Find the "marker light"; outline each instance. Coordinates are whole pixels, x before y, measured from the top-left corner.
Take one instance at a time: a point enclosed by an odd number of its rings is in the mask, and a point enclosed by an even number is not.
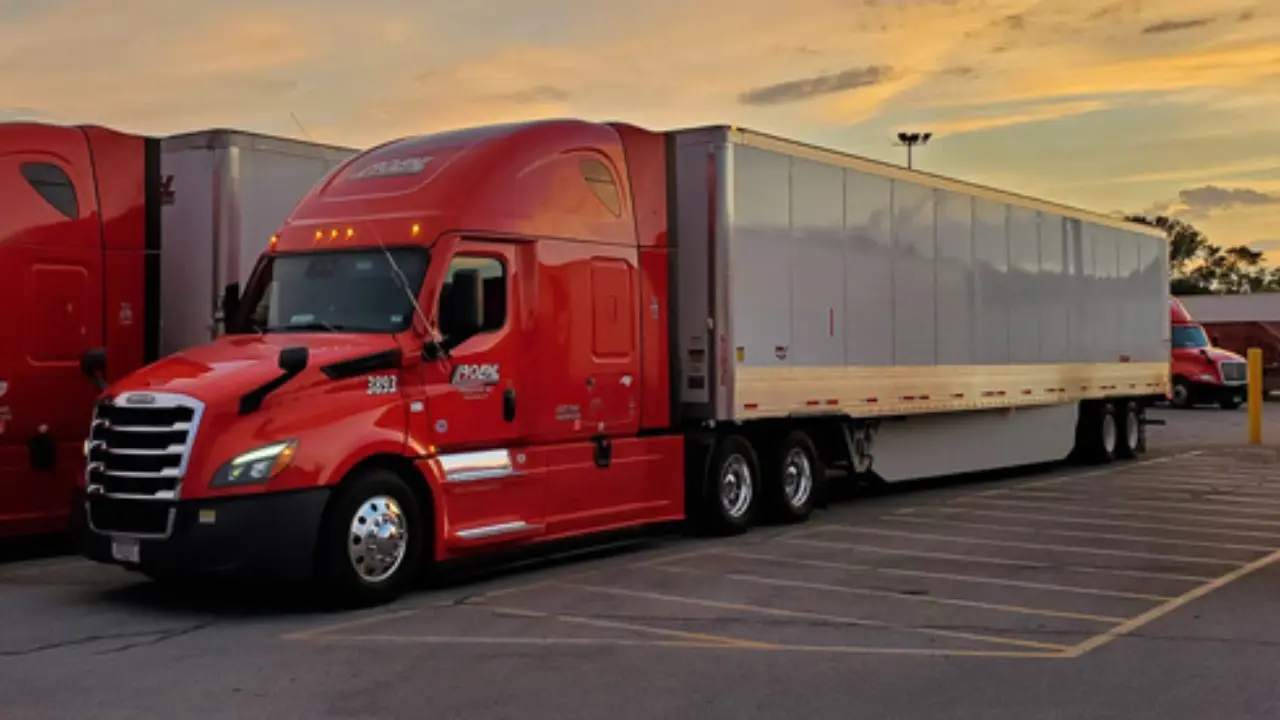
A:
[[[319,230],[317,230],[315,234],[315,242],[318,242],[322,241],[323,237],[323,231]]]
[[[279,238],[278,235],[272,235],[269,241],[269,249],[274,250],[279,242]]]
[[[331,230],[330,239],[331,241],[336,240],[336,239],[338,235],[338,230],[335,228]]]
[[[355,232],[354,228],[347,228],[346,232],[346,236],[348,240],[354,237]]]
[[[420,224],[414,223],[411,229],[411,233],[413,237],[417,237],[420,234],[421,228]]]

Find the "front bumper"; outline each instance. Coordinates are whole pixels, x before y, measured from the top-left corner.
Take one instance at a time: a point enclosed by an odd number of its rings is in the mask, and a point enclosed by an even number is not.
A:
[[[1228,400],[1233,400],[1238,403],[1244,403],[1246,398],[1247,384],[1230,385],[1199,382],[1191,382],[1188,387],[1192,404],[1201,403],[1217,403]]]
[[[322,514],[331,490],[326,488],[227,498],[168,502],[79,496],[74,507],[74,523],[80,554],[99,562],[133,567],[157,575],[198,575],[219,572],[240,572],[287,581],[306,581],[311,577],[314,554]],[[136,562],[117,559],[112,548],[116,538],[136,548]]]

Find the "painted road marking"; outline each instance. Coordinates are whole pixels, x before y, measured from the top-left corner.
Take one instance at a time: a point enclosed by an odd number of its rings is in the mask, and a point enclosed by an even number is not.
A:
[[[901,593],[819,583],[772,578],[744,574],[730,573],[719,577],[751,583],[817,590],[847,594],[889,598],[896,600],[942,604],[997,611],[1006,613],[1080,620],[1113,624],[1124,622],[1126,618],[1040,609],[1021,606],[988,603],[936,596],[908,595]],[[684,569],[663,567],[658,569],[679,572],[690,572],[703,575],[710,574]]]
[[[1079,657],[1140,628],[1230,583],[1280,561],[1280,550],[1277,551],[1192,590],[1180,597],[1150,610],[1108,631],[1076,645],[1064,654],[1068,657]]]
[[[1194,515],[1111,508],[1074,507],[1062,504],[983,498],[960,498],[950,501],[955,504],[968,502],[975,503],[1037,509],[1048,509],[1112,515],[1162,518],[1177,520],[1218,522],[1223,524],[1249,526],[1280,527],[1280,520],[1266,520],[1260,519],[1207,517],[1203,515]],[[1234,531],[1224,528],[1216,528],[1201,526],[1204,530],[1229,533]],[[1280,533],[1269,533],[1262,536],[1280,539]],[[1252,531],[1255,535],[1260,531]]]
[[[782,556],[738,552],[723,550],[714,554],[786,564],[793,564],[849,571],[864,572],[907,577],[918,577],[945,580],[956,582],[1027,588],[1031,589],[1139,600],[1166,601],[1174,599],[1167,596],[1071,586],[990,577],[873,566],[794,558]]]
[[[928,516],[911,514],[911,515],[883,516],[882,520],[894,522],[902,522],[945,527],[957,527],[990,530],[1005,532],[1020,532],[1036,534],[1148,543],[1236,550],[1269,552],[1274,549],[1268,546],[1228,544],[1120,534],[1099,533],[1088,531],[1080,531],[1049,529],[1037,527],[955,521],[936,519]]]
[[[997,540],[950,535],[929,534],[841,525],[823,525],[821,529],[830,529],[848,533],[862,533],[928,540],[938,540],[962,544],[964,543],[1045,550],[1058,552],[1090,554],[1123,557],[1128,557],[1193,564],[1208,564],[1238,567],[1243,563],[1215,558],[1168,555],[1109,549]]]
[[[1251,501],[1238,495],[1222,496],[1222,481],[1215,488],[1217,498],[1160,502],[1172,493],[1169,483],[1120,487],[1179,459],[1179,478],[1225,477],[1233,462],[1231,457],[1197,458],[1198,452],[1182,454],[963,494],[934,505],[927,500],[880,518],[883,522],[1109,541],[1248,552],[1251,556],[1237,561],[1201,556],[969,537],[963,534],[914,532],[841,523],[816,524],[788,533],[757,532],[746,545],[736,537],[622,564],[605,561],[589,569],[484,592],[452,602],[436,602],[303,631],[287,637],[317,642],[608,647],[645,647],[743,652],[806,652],[944,657],[1077,658],[1130,633],[1225,585],[1280,560],[1280,532],[1267,532],[1267,526],[1280,526],[1280,511],[1221,505]],[[869,578],[891,576],[1062,593],[1061,597],[1041,596],[1041,602],[1066,605],[1059,610],[890,591],[805,568],[867,574]],[[612,631],[622,637],[531,636],[519,631],[508,637],[450,632],[448,616],[432,617],[430,605],[462,604],[497,618],[528,618]],[[1000,614],[1044,616],[1031,630],[1018,621],[1008,634],[985,634],[917,624],[920,603],[966,607]],[[741,623],[744,615],[791,619],[786,635],[801,642],[775,642],[652,625],[693,622]],[[856,645],[863,632],[833,638],[838,644],[813,646],[804,625],[823,624],[903,633],[894,640],[923,635],[962,641],[961,648],[877,647],[894,641],[868,634],[869,646]],[[1103,562],[1066,560],[1083,554],[1225,567],[1221,576],[1089,566]],[[652,602],[622,617],[617,604],[586,603],[604,608],[601,614],[547,612],[527,606],[549,602],[577,609],[567,589]],[[830,602],[842,595],[875,596],[872,613],[890,612],[896,623],[793,609],[798,603]],[[1021,548],[1030,560],[899,548],[893,539],[939,541],[954,545]],[[716,594],[742,591],[727,582],[795,588],[768,595],[768,605],[699,598],[699,589],[718,582]],[[698,578],[658,593],[636,569],[664,571]],[[722,557],[761,562],[760,575],[752,563],[713,565],[706,571],[678,565],[681,560]],[[1092,576],[1098,585],[1107,577],[1131,579],[1123,591],[1075,585],[1070,581]],[[1090,532],[1094,527],[1161,530],[1161,536]],[[830,560],[788,556],[786,548],[822,548]],[[1103,623],[1097,635],[1069,629],[1068,620]],[[834,534],[876,536],[877,544],[830,541]],[[1041,632],[1069,636],[1074,644],[1030,640]],[[914,557],[941,563],[927,569],[898,567]],[[1136,615],[1120,611],[1127,600],[1142,600],[1146,609]],[[446,623],[444,632],[413,628],[417,621]],[[1251,488],[1270,488],[1243,470],[1239,477]],[[839,562],[848,553],[871,553],[863,562]],[[980,517],[1009,519],[1010,525],[967,520]],[[1032,579],[1018,579],[1017,570],[1040,570]],[[1076,612],[1086,600],[1072,595],[1093,597],[1088,613]],[[767,621],[750,623],[754,633],[768,627]],[[615,586],[611,580],[639,584],[639,588]],[[1156,580],[1183,583],[1179,586],[1152,585]],[[393,624],[393,633],[375,627],[379,623]],[[784,567],[786,578],[772,577],[778,567]],[[1280,502],[1280,492],[1261,500]],[[1162,508],[1200,513],[1160,512]],[[815,575],[833,582],[810,582]]]
[[[931,511],[947,516],[977,516],[1018,519],[1033,521],[1038,520],[1068,524],[1172,531],[1190,533],[1203,533],[1269,539],[1280,541],[1280,534],[1219,528],[1193,527],[1160,523],[1151,523],[1028,513],[1008,511],[976,509],[954,505],[945,507],[910,509],[902,511],[899,515],[883,516],[884,520],[895,520],[913,517],[928,517]],[[1269,545],[1259,545],[1220,543],[1205,541],[1173,539],[1173,543],[1201,547],[1269,552],[1275,548]],[[1163,541],[1157,536],[1127,536],[1132,539],[1136,538],[1158,543]],[[1085,532],[1085,536],[1103,537],[1103,536]],[[1051,529],[1045,528],[1043,532],[1050,533]]]
[[[851,549],[883,554],[959,561],[1035,569],[1045,569],[1059,567],[1054,564],[1026,560],[947,553],[909,550],[854,543],[833,542],[803,539],[783,541],[789,544],[795,544],[836,549]],[[1195,583],[1200,583],[1213,580],[1212,576],[1195,575],[1115,568],[1099,568],[1079,566],[1068,566],[1061,568],[1067,571],[1100,574],[1111,574],[1128,577],[1158,579]]]
[[[1048,650],[1065,651],[1071,646],[972,633],[901,625],[852,617],[726,602],[659,593],[573,583],[564,586],[586,591],[681,604],[685,604],[780,617],[811,620],[856,627],[873,627],[959,639],[973,640],[986,643]]]
[[[1248,514],[1271,516],[1280,516],[1280,509],[1268,509],[1264,507],[1238,507],[1230,506],[1206,507],[1206,503],[1186,502],[1187,498],[1179,498],[1182,501],[1141,499],[1135,499],[1114,495],[1076,495],[1037,491],[1014,493],[1018,498],[1028,498],[1034,500],[1058,500],[1066,502],[1105,502],[1112,506],[1116,504],[1201,511]],[[1212,498],[1201,498],[1212,502]],[[1152,492],[1147,497],[1157,494]]]

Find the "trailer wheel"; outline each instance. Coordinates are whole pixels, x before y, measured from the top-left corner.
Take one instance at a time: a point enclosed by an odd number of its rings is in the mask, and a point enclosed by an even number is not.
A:
[[[322,590],[327,597],[344,606],[364,606],[386,603],[398,597],[416,577],[427,531],[417,499],[400,476],[386,468],[364,469],[340,485],[327,510],[318,544],[317,571]]]
[[[765,507],[771,520],[786,523],[802,522],[808,519],[814,506],[816,497],[821,491],[825,474],[825,469],[813,443],[806,433],[798,430],[790,433],[772,448],[769,454],[764,482]]]
[[[1145,451],[1145,428],[1141,408],[1137,402],[1129,401],[1124,404],[1119,423],[1119,440],[1115,453],[1117,457],[1128,459],[1137,457]]]
[[[1083,461],[1096,464],[1105,464],[1115,459],[1120,436],[1120,425],[1114,405],[1109,402],[1086,402],[1081,405],[1077,434],[1076,450]]]
[[[726,435],[718,441],[704,485],[703,506],[704,525],[706,529],[717,535],[730,535],[744,533],[753,525],[761,493],[761,484],[758,458],[750,443],[739,435]]]

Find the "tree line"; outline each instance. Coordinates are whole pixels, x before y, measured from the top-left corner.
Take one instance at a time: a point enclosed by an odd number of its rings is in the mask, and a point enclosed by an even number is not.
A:
[[[1280,291],[1280,268],[1269,268],[1262,264],[1264,253],[1242,245],[1226,247],[1212,243],[1204,233],[1188,222],[1181,219],[1163,216],[1128,215],[1125,220],[1154,227],[1164,232],[1170,240],[1169,266],[1171,292],[1176,295],[1201,294],[1232,294],[1250,292]]]

